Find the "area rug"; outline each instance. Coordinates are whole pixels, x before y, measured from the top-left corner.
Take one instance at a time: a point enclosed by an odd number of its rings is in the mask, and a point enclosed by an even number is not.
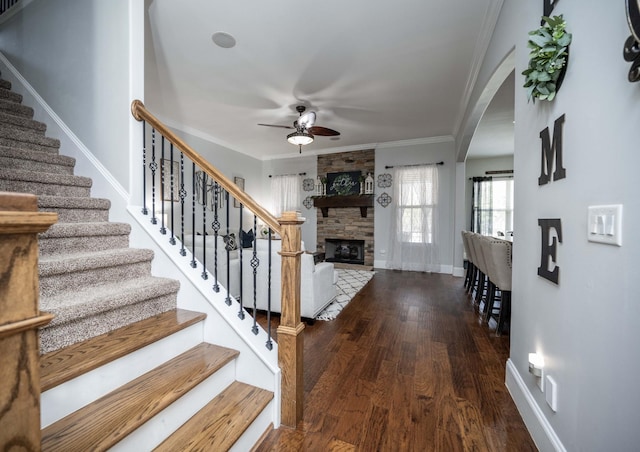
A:
[[[370,271],[346,269],[335,269],[338,273],[337,291],[337,295],[333,302],[326,307],[316,318],[316,320],[322,320],[326,321],[335,319],[342,310],[351,300],[369,281],[374,275],[375,271]]]

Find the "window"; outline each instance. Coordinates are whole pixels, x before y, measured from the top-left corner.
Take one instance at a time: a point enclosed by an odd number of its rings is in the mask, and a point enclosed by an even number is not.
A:
[[[393,212],[389,245],[389,257],[387,263],[387,268],[417,271],[439,271],[439,257],[437,232],[438,216],[438,172],[437,165],[428,165],[394,168],[393,181],[393,191],[391,204]]]
[[[300,209],[300,181],[298,175],[284,175],[282,176],[273,176],[271,180],[271,194],[273,207],[272,212],[278,218],[284,211],[295,211]]]
[[[513,179],[473,178],[472,230],[484,235],[495,236],[504,236],[513,231],[513,208],[514,202],[513,183]]]
[[[433,235],[433,225],[434,193],[432,180],[420,180],[420,175],[418,171],[414,169],[408,168],[400,179],[399,184],[398,204],[400,225],[399,230],[402,242],[413,243],[432,243],[434,238]]]

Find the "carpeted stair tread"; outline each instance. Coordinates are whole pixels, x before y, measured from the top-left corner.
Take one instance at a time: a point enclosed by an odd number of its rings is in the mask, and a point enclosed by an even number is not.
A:
[[[154,253],[150,250],[121,248],[90,252],[85,252],[73,254],[53,254],[40,256],[39,263],[40,280],[39,289],[42,303],[46,299],[85,288],[100,286],[114,282],[122,282],[149,276],[151,271],[151,263]]]
[[[38,235],[40,256],[55,254],[65,254],[87,251],[100,251],[109,249],[124,248],[129,247],[129,237],[131,226],[125,223],[99,222],[77,222],[73,223],[58,223],[53,225],[44,233]]]
[[[4,99],[0,99],[0,111],[2,111],[13,115],[22,117],[32,119],[34,115],[34,110],[30,107]]]
[[[52,297],[42,297],[40,310],[54,314],[54,318],[43,330],[67,322],[89,317],[98,313],[137,303],[177,292],[181,284],[176,280],[151,276],[123,281],[117,281],[97,286],[78,289],[70,293],[66,292]]]
[[[109,449],[139,427],[232,360],[238,355],[237,351],[204,343],[193,348],[114,391],[42,430],[42,449],[68,451],[103,450]]]
[[[39,239],[84,236],[104,236],[129,234],[131,230],[131,226],[127,223],[107,222],[92,222],[90,223],[57,223],[51,226],[46,232],[39,234]]]
[[[89,196],[92,183],[92,179],[85,177],[72,175],[48,173],[44,173],[36,171],[0,168],[0,190],[35,194],[39,196],[44,195],[69,196],[76,197]]]
[[[155,449],[154,452],[170,452],[180,450],[216,451],[229,450],[274,397],[272,392],[235,381],[229,386]]]
[[[34,145],[48,148],[52,148],[57,152],[60,146],[60,141],[57,139],[47,137],[34,131],[27,131],[12,127],[0,127],[0,139],[11,140],[14,142],[24,143],[25,146],[20,146],[20,148],[25,148],[29,149]]]
[[[40,356],[40,382],[42,391],[46,391],[79,376],[171,335],[205,319],[207,314],[179,309],[174,309],[125,326],[47,354]]]
[[[38,207],[40,211],[47,212],[58,212],[59,222],[97,222],[108,221],[109,217],[109,211],[111,204],[110,200],[101,198],[81,197],[45,196],[38,196]]]
[[[35,120],[13,115],[7,112],[0,111],[0,127],[5,128],[16,128],[22,130],[29,131],[33,131],[41,135],[44,135],[47,129],[47,125],[44,123]]]
[[[0,167],[27,170],[33,171],[34,167],[38,168],[40,172],[54,173],[72,175],[74,170],[75,162],[74,158],[57,154],[47,153],[36,151],[31,151],[2,146],[0,146]]]
[[[59,152],[59,146],[52,146],[30,142],[26,142],[21,140],[17,140],[13,138],[0,136],[0,146],[4,146],[16,148],[16,149],[31,150],[56,154]]]
[[[4,79],[0,79],[0,87],[4,88],[5,89],[11,89],[12,85],[10,81]]]
[[[21,94],[11,91],[10,88],[8,89],[0,85],[0,99],[18,103],[22,103],[23,97]]]
[[[128,264],[150,261],[153,257],[153,251],[146,249],[124,248],[113,250],[103,250],[95,252],[88,252],[71,254],[64,256],[44,256],[39,259],[39,273],[41,277],[45,277],[90,269],[105,268]]]

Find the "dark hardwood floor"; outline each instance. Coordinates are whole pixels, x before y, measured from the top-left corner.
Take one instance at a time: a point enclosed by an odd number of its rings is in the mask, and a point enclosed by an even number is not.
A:
[[[464,289],[462,279],[448,275],[380,270],[334,321],[318,321],[305,329],[304,367],[305,397],[304,419],[295,430],[284,427],[271,431],[256,451],[532,451],[537,450],[505,386],[505,366],[509,351],[509,334],[498,337],[485,325],[481,325]]]

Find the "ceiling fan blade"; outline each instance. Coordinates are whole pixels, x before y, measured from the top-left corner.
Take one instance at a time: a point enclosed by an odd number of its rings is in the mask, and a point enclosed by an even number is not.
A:
[[[288,129],[294,129],[295,131],[295,128],[291,126],[282,125],[266,124],[258,123],[260,124],[256,124],[260,126],[272,127]]]
[[[340,132],[325,127],[317,126],[313,126],[308,129],[308,130],[312,135],[325,136],[336,136],[340,135]]]

